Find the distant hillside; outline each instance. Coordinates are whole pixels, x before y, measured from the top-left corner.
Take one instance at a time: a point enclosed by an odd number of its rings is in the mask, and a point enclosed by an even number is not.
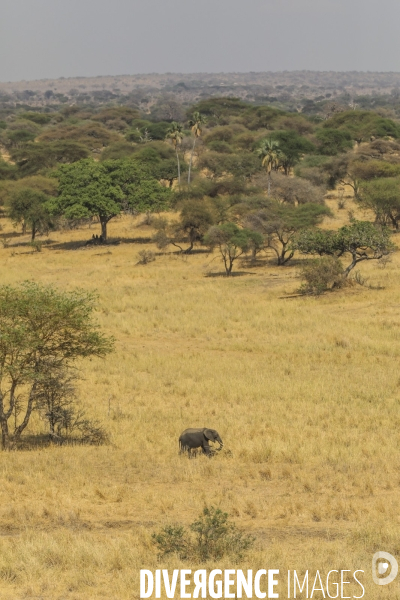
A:
[[[318,112],[312,104],[335,101],[351,107],[355,102],[360,108],[387,107],[399,114],[400,92],[400,73],[328,72],[296,71],[292,72],[236,73],[153,74],[66,78],[0,83],[0,109],[19,104],[40,108],[57,106],[64,104],[79,104],[98,105],[114,103],[133,106],[142,110],[147,110],[167,94],[184,106],[209,97],[233,96],[252,103],[274,105],[287,110],[311,113]]]

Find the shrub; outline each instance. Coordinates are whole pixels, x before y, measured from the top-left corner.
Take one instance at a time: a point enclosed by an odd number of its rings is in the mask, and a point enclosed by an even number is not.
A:
[[[196,553],[201,560],[218,559],[226,555],[232,555],[241,558],[244,552],[250,548],[254,542],[254,538],[237,529],[235,524],[228,522],[228,514],[212,506],[210,508],[204,507],[203,511],[198,520],[191,524],[190,528],[196,535]]]
[[[165,526],[160,533],[152,535],[153,542],[158,548],[158,553],[161,558],[169,554],[176,554],[182,559],[190,559],[196,561],[205,561],[211,559],[219,559],[225,556],[238,559],[242,558],[244,553],[254,545],[254,537],[237,529],[235,524],[228,521],[228,514],[213,506],[209,507],[205,506],[198,519],[191,524],[188,532],[183,526]]]
[[[314,295],[319,295],[334,288],[341,287],[344,281],[343,271],[343,267],[340,260],[336,257],[330,256],[323,257],[309,260],[301,267],[300,276],[305,281],[300,288],[300,293]]]
[[[78,378],[75,371],[54,365],[49,361],[47,372],[39,379],[36,391],[36,405],[42,418],[48,422],[50,436],[53,440],[61,442],[66,440],[72,442],[95,445],[106,444],[109,440],[108,433],[98,421],[89,419],[84,410],[80,406],[76,394],[75,383]]]
[[[157,545],[160,557],[170,554],[176,554],[181,558],[187,558],[188,553],[187,542],[185,538],[187,532],[185,530],[183,526],[166,525],[158,534],[154,533],[152,534],[153,543]]]
[[[145,265],[155,260],[155,253],[149,250],[140,250],[137,255],[139,259],[137,264],[144,265]]]
[[[29,243],[29,245],[32,249],[33,252],[42,252],[43,241],[34,240]]]

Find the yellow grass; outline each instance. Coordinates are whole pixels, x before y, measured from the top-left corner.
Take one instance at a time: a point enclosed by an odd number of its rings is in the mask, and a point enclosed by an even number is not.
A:
[[[109,223],[110,237],[122,237],[125,244],[84,248],[77,243],[92,236],[94,229],[51,234],[52,243],[39,254],[20,244],[0,249],[1,282],[13,284],[28,278],[70,289],[78,286],[100,292],[98,318],[105,332],[116,337],[116,352],[107,359],[81,363],[85,379],[80,386],[80,395],[90,415],[99,418],[111,434],[111,445],[102,447],[53,447],[0,454],[0,599],[138,599],[139,568],[197,568],[172,558],[158,563],[150,534],[169,522],[187,525],[197,517],[206,502],[228,511],[238,526],[256,535],[256,547],[236,568],[271,568],[299,570],[365,569],[366,598],[396,598],[397,584],[380,588],[371,582],[370,566],[373,552],[383,549],[400,557],[399,526],[400,504],[400,383],[399,364],[400,292],[398,255],[383,271],[373,262],[359,268],[379,290],[356,286],[318,298],[279,298],[299,287],[296,265],[282,269],[268,263],[256,268],[238,264],[235,270],[247,273],[230,279],[204,276],[223,272],[217,255],[198,254],[188,257],[161,255],[146,266],[136,264],[138,250],[156,248],[137,239],[150,237],[151,229],[128,217]],[[178,436],[184,428],[207,425],[218,430],[226,446],[212,461],[203,456],[191,461],[178,454]],[[33,419],[30,432],[44,431],[44,422]],[[344,222],[348,212],[338,211],[336,226]],[[217,564],[219,568],[233,567],[228,559]],[[12,228],[3,221],[3,238]],[[11,244],[26,242],[27,238],[12,238]]]

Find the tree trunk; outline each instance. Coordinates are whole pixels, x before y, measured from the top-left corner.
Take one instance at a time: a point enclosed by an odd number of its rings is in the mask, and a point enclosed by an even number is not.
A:
[[[6,418],[2,417],[0,418],[1,424],[1,436],[2,434],[1,444],[2,450],[4,450],[8,449],[9,443],[9,438],[8,423]]]
[[[287,252],[286,248],[283,248],[280,255],[278,257],[278,266],[282,266],[286,264],[287,262],[293,258],[294,254],[294,251],[290,252],[288,256],[286,256]]]
[[[107,240],[107,224],[109,220],[107,217],[100,216],[101,232],[101,237],[103,242],[106,242]]]
[[[189,254],[192,250],[194,246],[194,244],[193,240],[190,239],[190,245],[186,250],[185,248],[184,254]]]
[[[268,198],[270,196],[271,184],[271,176],[269,172],[268,174],[268,179],[267,194]]]
[[[9,407],[7,411],[5,411],[4,406],[4,396],[0,390],[0,412],[1,434],[1,446],[3,450],[8,449],[9,445],[9,433],[8,420],[11,416],[13,412],[15,405],[15,392],[16,386],[15,381],[10,388],[9,395]]]
[[[36,233],[36,229],[35,225],[32,225],[31,240],[32,243],[35,239]]]
[[[25,415],[23,420],[21,424],[15,429],[14,434],[14,438],[18,440],[24,430],[27,426],[29,422],[30,417],[33,410],[34,406],[36,387],[36,383],[34,383],[32,387],[30,392]]]
[[[188,183],[190,186],[191,173],[192,161],[195,147],[196,141],[197,138],[195,137],[194,141],[190,158],[188,174]]]
[[[399,224],[397,218],[390,214],[389,213],[389,217],[392,223],[392,225],[397,232],[399,228]]]
[[[357,257],[355,254],[351,254],[353,259],[351,263],[345,270],[343,274],[345,279],[346,278],[347,278],[352,269],[354,268],[358,261],[359,263],[361,259],[357,259]]]
[[[180,172],[180,164],[179,155],[177,149],[176,150],[177,163],[178,169],[178,185],[180,186],[181,181]]]

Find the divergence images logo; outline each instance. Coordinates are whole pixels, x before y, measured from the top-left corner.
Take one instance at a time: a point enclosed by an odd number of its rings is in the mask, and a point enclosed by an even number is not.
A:
[[[372,561],[372,574],[374,583],[378,585],[386,585],[392,582],[396,577],[398,573],[398,564],[394,556],[386,552],[381,551],[374,554]],[[384,577],[382,576],[388,574]]]

